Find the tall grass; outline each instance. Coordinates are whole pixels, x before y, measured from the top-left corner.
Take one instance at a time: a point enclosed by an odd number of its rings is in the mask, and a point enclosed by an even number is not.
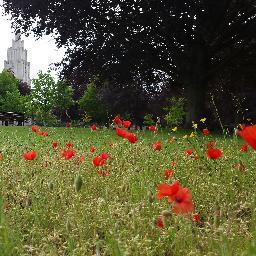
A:
[[[240,152],[241,140],[235,137],[203,136],[199,131],[196,138],[183,139],[184,134],[171,132],[159,132],[155,134],[148,132],[137,132],[139,139],[134,145],[116,136],[112,130],[99,130],[92,132],[88,129],[47,128],[49,137],[39,136],[31,131],[29,127],[0,127],[1,154],[3,158],[0,162],[1,169],[0,180],[2,202],[1,206],[0,255],[53,255],[207,255],[256,255],[256,246],[254,241],[256,237],[256,179],[255,172],[256,154],[250,149],[245,153]],[[190,189],[195,207],[194,213],[200,214],[200,222],[194,222],[190,214],[183,216],[173,214],[165,219],[164,228],[157,228],[156,218],[165,210],[171,211],[171,205],[165,200],[156,200],[157,184],[164,183],[170,184],[175,180],[179,180],[182,185]],[[206,157],[206,143],[211,140],[216,141],[216,146],[223,151],[223,156],[215,161]],[[77,155],[70,160],[59,159],[59,150],[68,142],[73,142]],[[106,151],[111,154],[106,166],[97,168],[92,165],[92,157]],[[36,150],[39,156],[33,161],[25,161],[22,156],[25,151]],[[163,175],[164,169],[174,169],[175,173],[171,180],[166,180]],[[183,152],[190,147],[200,159],[195,160]],[[159,152],[152,149],[152,143],[158,140],[162,142],[162,148]],[[75,189],[75,177],[81,177],[83,185],[79,191]],[[101,176],[96,170],[109,170],[110,176]],[[52,148],[51,141],[60,141],[60,146],[56,150]],[[76,157],[82,155],[86,158],[82,164],[77,164]],[[176,135],[177,141],[170,143],[169,138]],[[89,150],[90,146],[95,146],[96,150],[93,154]],[[176,167],[171,166],[172,161],[177,163]],[[113,142],[113,147],[108,145]]]

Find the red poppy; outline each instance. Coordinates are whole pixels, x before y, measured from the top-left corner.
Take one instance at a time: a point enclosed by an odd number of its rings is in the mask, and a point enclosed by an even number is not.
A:
[[[214,141],[210,141],[208,142],[207,143],[207,148],[213,148],[215,146],[216,142]]]
[[[66,128],[70,128],[71,126],[71,122],[67,122],[66,124]]]
[[[177,181],[172,184],[173,185],[164,184],[160,184],[158,187],[157,199],[161,199],[168,196],[168,202],[174,203],[173,208],[173,212],[176,214],[186,214],[193,211],[194,206],[192,201],[191,194],[188,188],[182,188],[179,182]]]
[[[138,137],[133,133],[126,133],[126,139],[131,143],[135,143],[138,139]]]
[[[243,126],[241,131],[238,131],[238,135],[244,140],[255,150],[256,150],[256,125],[251,125],[253,126],[246,126],[248,127]]]
[[[65,159],[66,160],[70,160],[74,155],[75,157],[76,151],[75,150],[69,149],[68,150],[64,150],[63,154]]]
[[[172,197],[172,199],[174,203],[173,208],[173,212],[178,215],[181,214],[186,214],[192,212],[194,207],[191,197],[191,194],[188,188],[180,188],[177,193],[175,193]]]
[[[131,125],[132,124],[131,121],[126,120],[128,121],[123,121],[122,123],[123,127],[128,129]]]
[[[172,178],[173,174],[174,176],[174,171],[172,170],[166,169],[164,172],[164,177],[167,179]]]
[[[208,136],[210,133],[208,129],[206,128],[202,130],[203,134],[206,136]]]
[[[157,131],[157,127],[153,125],[149,126],[148,125],[148,129],[153,132]]]
[[[195,222],[200,222],[200,215],[198,214],[192,214],[192,221]]]
[[[241,147],[240,152],[247,152],[248,148],[247,144],[243,144]]]
[[[208,148],[207,151],[207,156],[212,159],[215,160],[221,157],[222,155],[222,151],[220,149],[216,148]]]
[[[161,215],[157,218],[156,222],[156,226],[159,228],[164,228],[164,223],[163,219],[164,219],[162,215]]]
[[[154,150],[160,151],[161,149],[161,142],[160,141],[156,141],[155,144],[154,142],[152,146]]]
[[[61,148],[59,152],[58,157],[60,160],[64,155],[65,149]]]
[[[27,152],[23,154],[23,156],[25,160],[30,160],[28,161],[33,160],[36,158],[37,154],[35,151],[29,151],[31,152]]]
[[[48,132],[44,132],[43,135],[44,136],[48,136],[50,134]]]
[[[169,199],[169,201],[173,201],[172,198],[174,194],[176,194],[181,187],[180,183],[177,181],[175,181],[172,185],[164,184],[160,184],[158,187],[157,199],[161,199],[165,197],[168,197]]]
[[[242,130],[246,128],[246,125],[242,124],[241,125],[240,123],[239,128]]]
[[[178,164],[176,162],[172,161],[171,164],[172,167],[174,167]]]
[[[2,206],[4,210],[8,210],[9,209],[9,205],[7,201],[5,201]]]
[[[100,175],[105,176],[109,176],[110,174],[110,172],[108,171],[99,171],[98,169],[97,173]]]
[[[123,130],[117,127],[116,129],[116,133],[119,137],[126,138],[127,132],[126,130]]]
[[[84,156],[80,156],[76,159],[76,163],[79,164],[83,163],[85,161],[85,157]]]
[[[101,166],[105,164],[106,164],[106,160],[104,159],[100,156],[96,156],[92,159],[94,160],[92,161],[95,166]]]
[[[193,150],[191,149],[187,149],[186,151],[185,149],[185,154],[190,155],[192,155],[193,154]]]
[[[31,128],[33,132],[37,132],[39,129],[39,127],[35,125],[34,124]]]
[[[90,148],[90,152],[93,153],[95,151],[95,147],[91,146]]]
[[[101,158],[105,160],[109,158],[110,156],[110,154],[106,153],[102,153],[100,156]]]
[[[40,136],[43,136],[44,134],[44,132],[43,131],[39,131],[36,133]]]
[[[122,125],[122,121],[119,116],[118,114],[117,116],[115,116],[114,120],[113,120],[115,124],[120,125]]]
[[[66,147],[69,148],[73,148],[74,146],[74,144],[69,142],[70,143],[66,143]]]
[[[52,143],[52,146],[55,150],[58,146],[59,142],[57,141],[56,141]]]
[[[97,130],[97,126],[94,124],[92,125],[90,126],[92,127],[90,127],[92,131],[93,131]]]

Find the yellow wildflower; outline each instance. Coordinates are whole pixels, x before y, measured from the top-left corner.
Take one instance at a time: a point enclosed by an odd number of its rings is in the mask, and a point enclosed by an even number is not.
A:
[[[207,118],[204,118],[200,119],[200,122],[205,123],[206,119]]]
[[[193,123],[192,127],[195,129],[197,129],[198,125],[199,124]]]
[[[188,135],[184,135],[183,138],[183,139],[187,139],[188,137]]]
[[[178,128],[176,127],[175,127],[171,130],[174,132],[176,132]]]
[[[192,132],[189,137],[191,138],[196,137],[196,134],[193,132]]]
[[[171,144],[176,141],[176,137],[172,136],[174,137],[169,138],[169,143],[171,143]]]

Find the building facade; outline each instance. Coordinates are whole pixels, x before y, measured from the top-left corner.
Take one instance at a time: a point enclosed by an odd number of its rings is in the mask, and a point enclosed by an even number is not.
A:
[[[31,85],[30,74],[30,62],[27,61],[27,51],[24,47],[24,42],[21,38],[20,34],[16,34],[14,40],[12,40],[12,47],[8,48],[7,53],[7,59],[4,63],[4,68],[12,71],[16,78],[28,84],[29,85]]]

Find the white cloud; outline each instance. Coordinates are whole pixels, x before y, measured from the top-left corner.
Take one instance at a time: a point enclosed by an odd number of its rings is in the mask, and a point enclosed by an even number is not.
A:
[[[28,37],[21,36],[24,41],[25,47],[28,51],[28,59],[31,63],[31,79],[36,77],[39,70],[41,70],[44,72],[48,70],[50,64],[61,61],[64,55],[64,49],[58,49],[55,44],[53,37],[49,36],[43,36],[41,39],[37,40],[32,35]],[[1,7],[2,0],[0,0],[0,72],[4,66],[4,61],[7,57],[7,51],[8,47],[11,47],[12,41],[14,38],[14,32],[11,28],[11,22],[9,17],[2,15],[3,11]],[[53,70],[52,73],[56,78],[58,76]]]

